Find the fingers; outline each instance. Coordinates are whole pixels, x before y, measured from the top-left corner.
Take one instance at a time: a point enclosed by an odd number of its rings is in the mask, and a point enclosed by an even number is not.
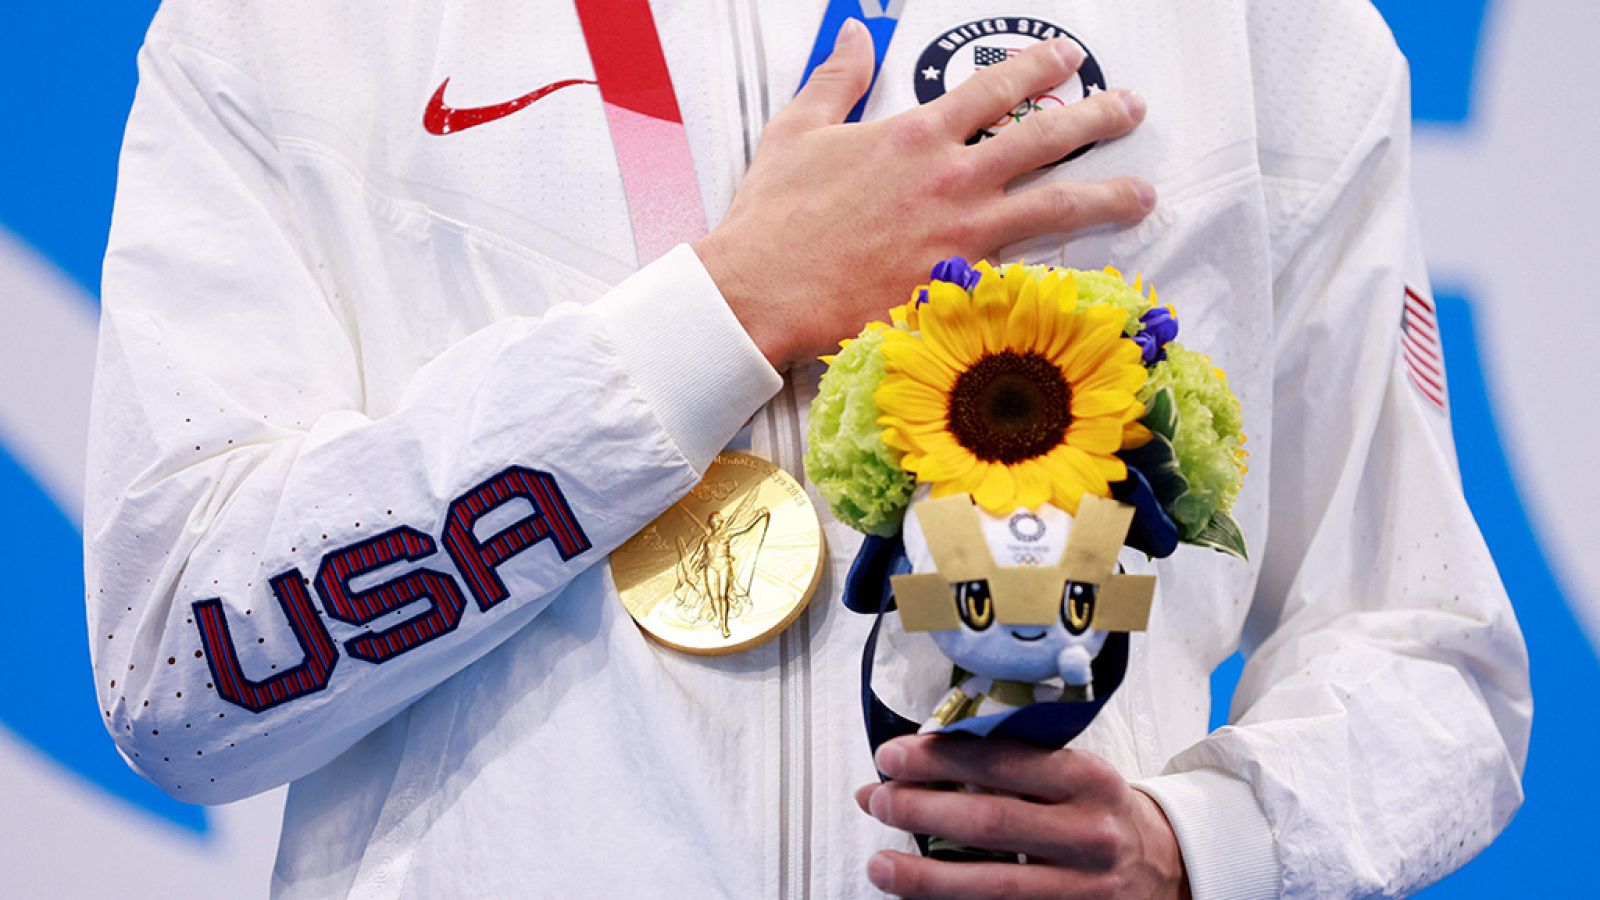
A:
[[[1143,121],[1146,110],[1145,100],[1137,93],[1127,89],[1101,93],[1063,107],[1032,112],[1017,125],[1002,130],[997,137],[979,143],[972,152],[983,155],[983,167],[1005,174],[1007,180],[1058,160],[1075,150],[1094,142],[1116,138],[1129,133]]]
[[[1020,101],[1057,85],[1075,73],[1085,57],[1082,48],[1072,39],[1060,38],[1035,44],[1008,61],[982,69],[951,91],[924,107],[942,121],[958,139],[963,140],[1012,110]]]
[[[1102,224],[1138,222],[1156,207],[1155,188],[1142,178],[1126,177],[1097,182],[1052,182],[1027,189],[1008,196],[999,201],[993,218],[993,233],[997,238],[996,247],[1043,234],[1067,233]]]
[[[953,782],[977,785],[990,790],[1057,803],[1077,799],[1115,796],[1125,782],[1110,764],[1092,754],[1070,750],[1052,751],[1015,742],[999,740],[967,740],[936,736],[913,736],[888,742],[880,748],[875,758],[878,768],[891,779],[914,782]]]
[[[1094,877],[1052,867],[1001,863],[943,862],[892,851],[882,851],[869,860],[866,874],[873,885],[888,894],[920,900],[984,900],[988,898],[1042,898],[1069,898],[1112,895],[1110,891]]]
[[[933,835],[971,846],[994,850],[1028,854],[1032,858],[1051,859],[1072,858],[1076,863],[1103,864],[1099,846],[1079,849],[1070,832],[1071,817],[1061,815],[1064,808],[991,794],[928,788],[909,783],[891,782],[876,787],[867,798],[867,812],[886,825],[911,833]]]
[[[841,123],[870,86],[874,64],[873,41],[865,25],[859,20],[853,18],[846,21],[839,33],[832,53],[824,63],[815,70],[803,88],[783,111],[767,126],[812,128]]]

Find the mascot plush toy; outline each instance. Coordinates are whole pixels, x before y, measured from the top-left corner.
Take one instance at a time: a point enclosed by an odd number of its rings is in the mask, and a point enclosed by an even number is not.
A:
[[[1144,630],[1154,590],[1154,576],[1118,574],[1117,556],[1133,515],[1133,508],[1095,496],[1082,500],[1076,518],[1051,505],[998,517],[979,510],[965,494],[916,502],[906,516],[903,541],[912,572],[891,579],[902,626],[908,632],[927,631],[948,659],[969,675],[953,687],[922,725],[921,732],[937,731],[964,719],[1004,714],[1036,702],[1087,701],[1094,697],[1092,665],[1110,633]]]

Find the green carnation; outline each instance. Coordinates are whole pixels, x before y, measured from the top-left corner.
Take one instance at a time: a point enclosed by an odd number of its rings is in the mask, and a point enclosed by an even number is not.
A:
[[[876,421],[880,414],[873,397],[885,374],[882,345],[883,330],[869,328],[837,354],[820,384],[819,392],[811,406],[808,428],[808,447],[804,460],[806,473],[838,519],[860,531],[887,537],[897,532],[915,484],[912,476],[900,467],[901,452],[883,443],[881,426]]]
[[[1176,459],[1189,488],[1168,510],[1178,525],[1183,539],[1192,542],[1208,525],[1216,513],[1230,511],[1237,498],[1245,470],[1242,433],[1243,423],[1241,404],[1228,385],[1225,376],[1206,355],[1188,350],[1176,342],[1166,345],[1167,360],[1155,365],[1139,398],[1146,403],[1161,388],[1170,388],[1177,407],[1177,431],[1172,442]]]
[[[1119,275],[1104,271],[1071,270],[1076,280],[1078,299],[1077,309],[1081,312],[1092,306],[1109,306],[1122,309],[1126,315],[1124,334],[1130,336],[1137,334],[1143,327],[1139,318],[1153,306],[1151,300],[1136,290]]]

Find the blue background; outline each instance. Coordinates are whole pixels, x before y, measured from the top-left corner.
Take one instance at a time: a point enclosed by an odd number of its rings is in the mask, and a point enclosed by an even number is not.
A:
[[[1600,719],[1588,708],[1586,686],[1600,684],[1600,664],[1574,619],[1564,593],[1537,543],[1500,441],[1491,398],[1501,396],[1485,380],[1474,323],[1473,285],[1436,285],[1451,385],[1454,425],[1465,487],[1516,606],[1530,649],[1538,708],[1525,784],[1529,800],[1507,832],[1481,857],[1429,893],[1435,896],[1494,896],[1513,892],[1562,895],[1590,893],[1585,854],[1596,846],[1586,823],[1600,796],[1592,779],[1562,778],[1566,772],[1583,772],[1600,735]],[[94,4],[92,25],[76,4],[12,4],[0,33],[0,120],[12,124],[12,138],[0,143],[0,225],[19,236],[82,287],[90,303],[99,293],[101,259],[110,218],[121,132],[136,81],[135,53],[157,4],[148,0]],[[105,793],[204,839],[208,825],[204,810],[172,801],[133,775],[117,756],[96,715],[83,622],[80,538],[74,525],[0,444],[0,509],[29,528],[11,530],[0,544],[0,564],[9,574],[8,627],[0,630],[0,658],[7,659],[10,690],[0,693],[0,723]],[[1384,0],[1378,4],[1412,63],[1414,117],[1432,127],[1469,131],[1475,127],[1472,101],[1488,0]],[[1236,656],[1215,673],[1216,721],[1220,725],[1241,664]]]

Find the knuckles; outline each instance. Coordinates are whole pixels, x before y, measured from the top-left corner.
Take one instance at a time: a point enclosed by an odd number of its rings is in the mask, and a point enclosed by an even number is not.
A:
[[[989,69],[978,77],[985,74],[989,76],[986,80],[978,82],[992,105],[998,108],[1013,106],[1029,94],[1023,83],[1022,72],[1015,70],[1008,70],[1003,64]]]
[[[893,117],[885,123],[890,149],[898,155],[919,155],[926,152],[929,147],[944,142],[943,127],[940,115],[924,106]]]
[[[981,257],[993,249],[999,229],[997,225],[977,215],[955,217],[942,223],[934,244],[951,249],[944,255],[958,254]]]
[[[1064,154],[1074,148],[1068,144],[1076,144],[1077,138],[1072,127],[1062,113],[1074,112],[1074,107],[1068,107],[1064,110],[1052,110],[1027,116],[1021,127],[1025,130],[1021,136],[1030,144],[1042,145]]]
[[[1091,786],[1104,789],[1121,787],[1125,784],[1124,780],[1114,767],[1106,760],[1094,754],[1078,750],[1065,749],[1059,752],[1077,780]]]
[[[979,168],[972,154],[949,153],[928,168],[924,188],[929,196],[941,199],[959,201],[965,198],[970,192],[978,174]]]
[[[1015,833],[1016,822],[1014,814],[1007,803],[992,800],[976,806],[970,815],[971,828],[974,835],[980,839],[1003,839]]]
[[[1047,206],[1049,220],[1064,230],[1070,230],[1083,224],[1084,204],[1075,185],[1067,183],[1053,184],[1045,189],[1046,193],[1043,199]]]
[[[1109,137],[1121,134],[1131,129],[1134,123],[1125,103],[1116,95],[1102,93],[1093,98],[1093,103],[1081,104],[1085,113],[1090,119],[1090,124],[1097,137]]]
[[[1132,844],[1131,837],[1121,821],[1108,812],[1090,818],[1072,840],[1075,849],[1083,855],[1086,861],[1099,868],[1111,868],[1126,855]]]
[[[906,789],[895,783],[891,782],[882,785],[875,791],[869,801],[869,811],[884,824],[893,827],[902,827],[907,824],[905,820],[907,812],[904,794]]]
[[[1020,900],[1027,895],[1020,880],[1020,873],[1005,871],[998,874],[980,888],[977,896],[986,900]]]

